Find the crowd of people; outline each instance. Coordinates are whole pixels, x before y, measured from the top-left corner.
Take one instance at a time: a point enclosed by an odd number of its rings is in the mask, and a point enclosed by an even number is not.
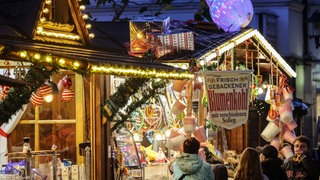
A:
[[[239,180],[319,180],[319,166],[316,160],[312,158],[310,151],[310,140],[305,136],[301,135],[296,138],[293,143],[293,156],[286,159],[274,146],[267,144],[262,147],[247,147],[241,154],[239,160],[235,169],[235,173],[230,177],[223,162],[218,158],[213,159],[212,155],[205,150],[205,158],[201,157],[199,149],[202,149],[199,142],[196,138],[192,137],[186,139],[183,144],[183,152],[180,157],[177,157],[170,166],[173,176],[175,180],[226,180],[230,179]]]

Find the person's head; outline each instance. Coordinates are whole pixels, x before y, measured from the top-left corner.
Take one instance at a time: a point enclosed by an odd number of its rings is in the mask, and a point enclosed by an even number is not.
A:
[[[200,143],[196,138],[192,137],[191,137],[187,139],[186,139],[183,144],[183,149],[184,153],[197,154],[198,154],[199,149],[200,147]]]
[[[267,144],[261,148],[260,153],[260,160],[271,159],[279,158],[278,157],[278,150],[273,146],[269,144]]]
[[[295,139],[293,143],[294,147],[294,153],[298,155],[302,155],[307,153],[310,146],[310,142],[309,138],[303,135],[298,136],[296,139]]]
[[[253,180],[262,179],[262,171],[259,156],[259,152],[255,149],[251,147],[247,147],[243,152],[241,155],[240,161],[238,165],[236,173],[234,179],[237,180],[242,180],[244,179],[249,180]]]

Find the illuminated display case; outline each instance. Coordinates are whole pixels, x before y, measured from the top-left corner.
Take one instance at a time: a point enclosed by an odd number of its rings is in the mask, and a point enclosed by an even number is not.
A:
[[[131,178],[142,178],[142,170],[139,155],[136,144],[133,138],[133,134],[129,131],[123,128],[115,132],[114,139],[115,145],[121,149],[123,157],[124,164],[127,168],[129,172],[128,171],[128,176]]]

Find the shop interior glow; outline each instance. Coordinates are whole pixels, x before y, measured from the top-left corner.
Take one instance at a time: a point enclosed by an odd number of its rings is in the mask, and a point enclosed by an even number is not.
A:
[[[253,15],[253,8],[252,4],[250,0],[206,0],[207,3],[209,7],[210,15],[214,22],[226,32],[231,32],[240,30],[240,29],[245,27],[249,24],[252,19]]]
[[[214,61],[215,58],[227,51],[233,48],[237,45],[244,42],[246,40],[252,38],[254,38],[259,42],[260,46],[264,47],[266,50],[270,58],[278,61],[280,67],[282,67],[285,72],[291,77],[296,77],[297,75],[296,73],[287,63],[280,55],[271,45],[272,44],[268,43],[266,39],[261,35],[259,31],[254,29],[250,29],[250,30],[244,32],[238,36],[235,37],[229,41],[210,51],[197,58],[199,63],[204,65],[208,62],[210,61]]]

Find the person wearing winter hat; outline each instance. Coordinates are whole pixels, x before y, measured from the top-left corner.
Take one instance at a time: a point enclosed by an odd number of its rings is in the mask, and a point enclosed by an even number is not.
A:
[[[273,146],[269,144],[266,144],[266,145],[258,149],[259,151],[260,149],[260,160],[262,168],[263,173],[271,180],[287,180],[287,177],[284,170],[282,168],[283,161],[279,158],[278,157],[278,150]]]

